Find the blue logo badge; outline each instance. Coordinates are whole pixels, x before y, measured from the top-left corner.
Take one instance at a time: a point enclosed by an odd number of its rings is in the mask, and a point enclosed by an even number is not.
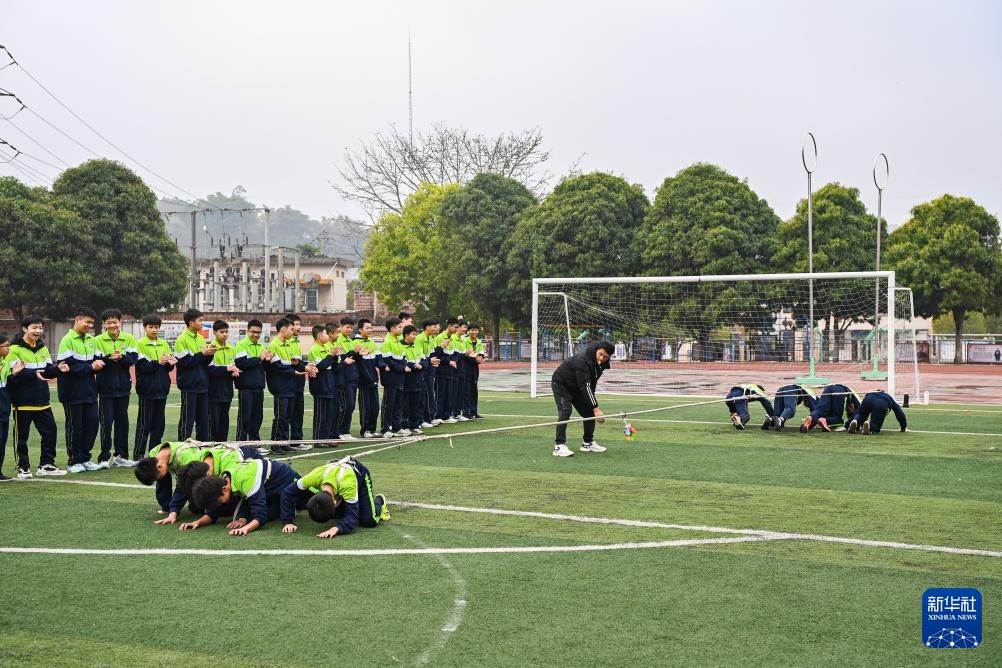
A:
[[[982,642],[983,599],[979,590],[972,588],[929,588],[922,594],[922,631],[923,643],[930,648],[977,648]]]

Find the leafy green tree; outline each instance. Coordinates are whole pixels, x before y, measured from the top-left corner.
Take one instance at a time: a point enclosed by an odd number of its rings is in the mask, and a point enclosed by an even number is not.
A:
[[[458,292],[460,278],[451,261],[456,245],[452,239],[453,230],[441,214],[443,201],[449,194],[459,190],[459,184],[423,184],[406,199],[401,213],[386,212],[381,216],[366,244],[366,258],[360,270],[360,277],[369,289],[375,291],[382,302],[396,306],[409,302],[419,310],[430,311],[445,317],[452,310],[460,307]]]
[[[770,270],[778,218],[766,201],[762,199],[743,181],[715,165],[696,163],[665,179],[658,191],[652,206],[634,241],[634,253],[639,260],[638,274],[650,276],[737,274],[761,273]],[[647,290],[661,295],[663,313],[646,314],[644,320],[652,322],[662,318],[657,334],[703,342],[708,342],[710,332],[719,327],[749,321],[749,315],[758,316],[764,327],[772,325],[763,308],[763,285],[758,283],[713,286],[685,287],[669,284]]]
[[[304,258],[309,257],[316,257],[321,255],[321,250],[317,245],[304,243],[305,244],[299,244],[296,248]]]
[[[523,185],[514,179],[497,174],[480,174],[459,190],[451,192],[443,201],[442,216],[453,231],[457,248],[449,263],[455,268],[462,300],[472,305],[476,314],[489,318],[496,357],[500,354],[499,337],[502,318],[515,319],[521,310],[520,294],[509,287],[509,280],[512,270],[506,254],[498,251],[505,248],[514,232],[521,213],[536,203],[536,197]]]
[[[92,262],[100,253],[90,228],[80,215],[65,206],[46,189],[26,186],[12,177],[0,178],[0,264],[0,305],[10,309],[20,318],[31,312],[54,319],[68,316],[76,306],[89,303],[94,288]]]
[[[914,206],[910,220],[892,232],[888,240],[887,264],[895,270],[897,282],[912,288],[917,312],[925,317],[934,317],[948,312],[953,316],[956,346],[955,363],[961,363],[963,326],[968,311],[999,312],[1002,292],[1002,251],[999,246],[999,220],[971,199],[947,194],[935,200]]]
[[[508,261],[510,269],[509,287],[514,302],[521,305],[516,320],[522,323],[528,323],[531,298],[531,279],[545,277],[604,277],[630,274],[634,268],[632,245],[635,234],[643,221],[650,204],[641,186],[627,183],[623,178],[600,172],[567,177],[540,203],[525,210],[517,224],[511,240]],[[602,290],[594,299],[608,298],[608,291]]]
[[[817,272],[873,271],[876,267],[876,217],[868,213],[860,197],[859,189],[829,182],[814,193],[813,233],[814,249],[813,270]],[[852,323],[874,318],[874,299],[860,299],[860,295],[873,295],[873,281],[815,281],[815,319],[824,321],[825,340],[836,344],[828,350],[839,350],[846,332]],[[776,236],[778,245],[773,264],[776,272],[805,272],[809,271],[808,250],[808,205],[806,197],[798,203],[794,216],[780,225]],[[805,327],[809,318],[809,304],[805,294],[801,302],[782,305],[793,309],[795,321]],[[882,220],[881,239],[887,239],[886,220]]]
[[[114,306],[135,317],[180,302],[188,288],[189,272],[187,263],[166,231],[164,222],[157,208],[155,195],[134,172],[117,162],[100,159],[89,161],[63,172],[53,184],[53,193],[61,205],[73,211],[84,220],[90,229],[94,250],[87,255],[88,281],[91,290],[90,305],[98,310]]]

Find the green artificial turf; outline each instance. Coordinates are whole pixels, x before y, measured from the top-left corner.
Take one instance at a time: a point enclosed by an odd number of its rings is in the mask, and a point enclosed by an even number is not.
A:
[[[1,553],[0,665],[324,665],[785,665],[1000,665],[1002,626],[993,612],[1002,596],[1002,558],[806,540],[770,541],[552,553],[357,555],[142,555]],[[911,433],[898,433],[892,416],[881,435],[798,433],[795,421],[785,432],[760,431],[754,418],[747,431],[734,430],[719,402],[629,416],[640,433],[627,443],[617,414],[701,402],[681,399],[602,397],[609,419],[596,436],[609,452],[552,458],[552,426],[403,443],[365,457],[377,490],[391,499],[391,520],[326,542],[312,536],[321,529],[301,513],[299,534],[283,535],[277,522],[245,537],[230,537],[221,525],[190,532],[157,525],[152,489],[137,487],[130,471],[120,469],[70,476],[55,482],[11,482],[0,485],[0,548],[308,550],[558,547],[741,537],[714,528],[768,531],[1002,551],[1002,408],[934,406],[907,409]],[[928,587],[979,587],[986,601],[983,645],[974,650],[930,650],[921,643],[921,593]],[[431,429],[430,437],[553,420],[553,401],[511,393],[482,393],[481,410],[489,419]],[[395,501],[655,522],[678,527],[644,527],[415,507]],[[343,453],[385,448],[385,442],[353,443],[289,462],[301,473]],[[124,483],[129,487],[82,486],[67,481]],[[580,425],[570,425],[568,443],[576,446]],[[168,415],[168,436],[178,417],[174,407]],[[13,455],[9,448],[4,472],[12,473]]]

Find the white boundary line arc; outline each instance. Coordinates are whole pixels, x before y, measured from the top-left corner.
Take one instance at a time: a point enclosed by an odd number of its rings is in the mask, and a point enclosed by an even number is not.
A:
[[[726,538],[686,539],[662,541],[553,546],[462,547],[448,548],[333,549],[249,549],[243,550],[225,549],[147,548],[131,549],[50,548],[30,547],[0,547],[0,554],[54,554],[72,556],[242,556],[382,556],[516,554],[613,551],[751,542],[786,539],[781,534],[776,535],[746,536]]]
[[[477,513],[579,522],[650,528],[660,528],[734,534],[749,538],[765,538],[769,540],[793,540],[853,544],[864,546],[900,549],[1002,558],[1002,551],[907,543],[856,538],[750,529],[664,523],[651,521],[607,518],[512,510],[400,501],[388,499],[388,503],[403,507],[460,512]],[[54,479],[31,479],[37,482],[42,482],[121,487],[148,490],[142,485]],[[575,551],[569,546],[562,546],[558,551]],[[673,545],[672,541],[668,541],[669,546]]]

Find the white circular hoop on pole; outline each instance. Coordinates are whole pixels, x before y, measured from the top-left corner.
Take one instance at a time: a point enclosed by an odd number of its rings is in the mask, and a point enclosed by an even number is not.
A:
[[[804,138],[802,148],[802,159],[803,165],[808,174],[813,173],[817,167],[818,157],[817,147],[815,138],[812,132],[807,132]]]
[[[873,177],[874,183],[879,192],[886,188],[889,179],[889,163],[887,157],[884,153],[879,153],[874,160],[873,169]],[[883,161],[883,169],[878,165]]]

